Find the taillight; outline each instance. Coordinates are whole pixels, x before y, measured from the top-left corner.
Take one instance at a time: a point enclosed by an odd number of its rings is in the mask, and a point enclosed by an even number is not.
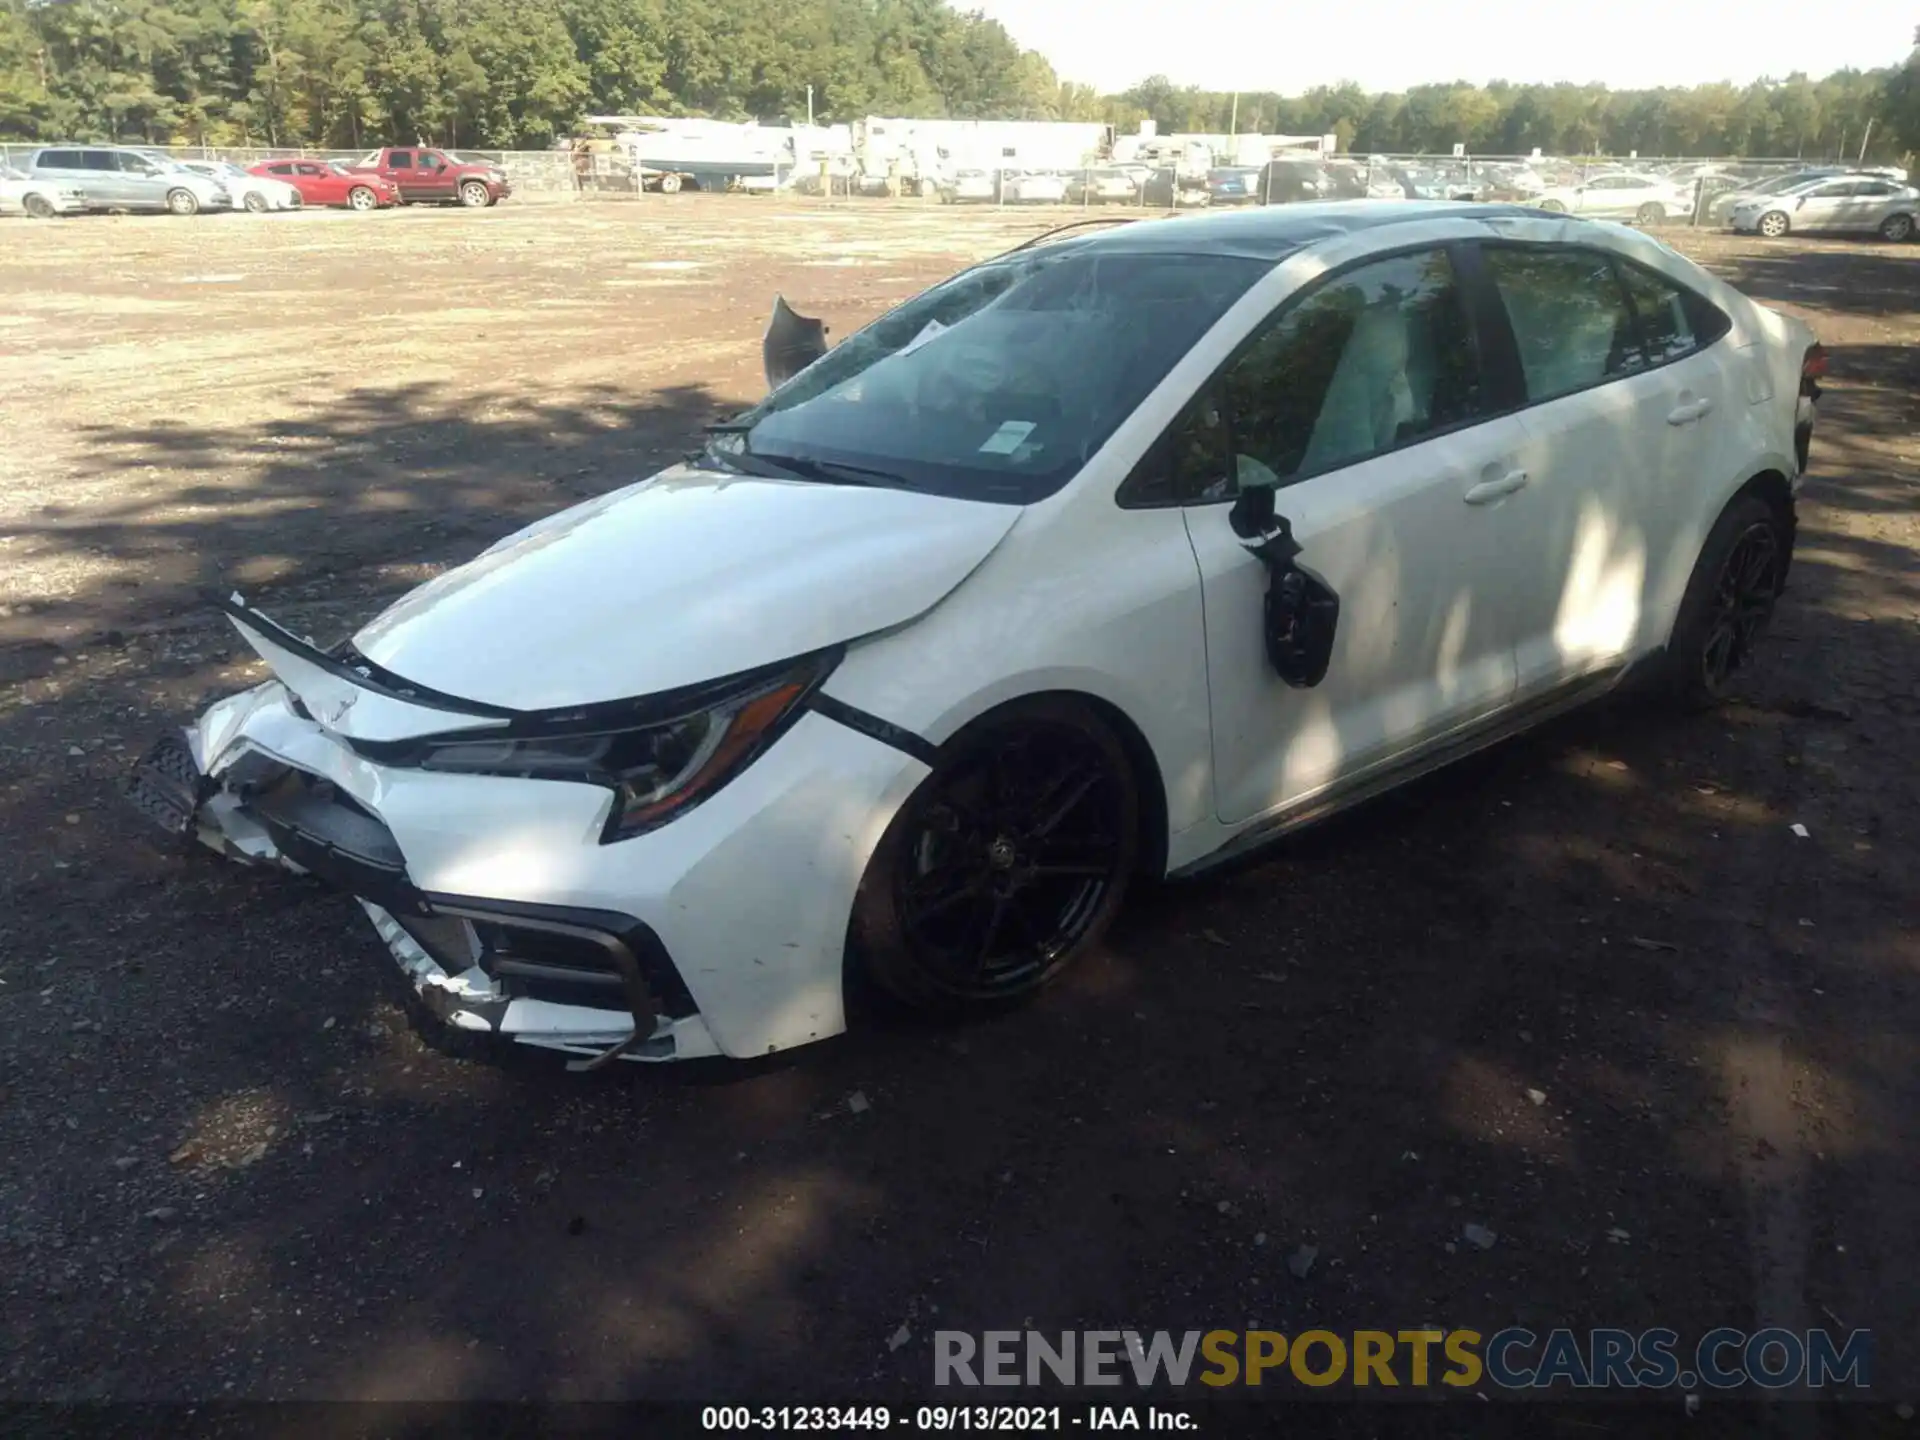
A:
[[[1828,374],[1828,354],[1820,343],[1816,342],[1810,346],[1803,358],[1802,371],[1802,382],[1823,379]]]

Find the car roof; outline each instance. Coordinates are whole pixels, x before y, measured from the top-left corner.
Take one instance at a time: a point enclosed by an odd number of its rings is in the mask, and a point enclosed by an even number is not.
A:
[[[1057,246],[1125,253],[1173,253],[1223,255],[1276,262],[1310,245],[1350,234],[1423,220],[1446,219],[1540,218],[1540,212],[1529,207],[1468,202],[1410,201],[1338,201],[1279,205],[1123,223],[1104,231],[1054,242]]]

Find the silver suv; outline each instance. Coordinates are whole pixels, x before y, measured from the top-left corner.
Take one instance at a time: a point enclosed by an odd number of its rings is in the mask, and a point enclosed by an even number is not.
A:
[[[120,147],[89,145],[43,147],[29,155],[26,167],[31,175],[65,183],[83,192],[88,210],[167,211],[179,215],[193,215],[204,209],[230,209],[231,195],[221,183],[168,160]]]

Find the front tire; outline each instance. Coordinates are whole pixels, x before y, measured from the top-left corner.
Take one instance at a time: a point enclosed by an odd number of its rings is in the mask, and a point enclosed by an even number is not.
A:
[[[1538,208],[1545,212],[1553,214],[1567,214],[1567,206],[1559,200],[1548,199],[1540,202]]]
[[[376,209],[378,205],[378,198],[370,188],[363,186],[356,186],[350,190],[347,199],[348,207],[356,211],[366,212]]]
[[[461,203],[469,209],[484,208],[490,203],[491,197],[489,189],[483,182],[469,181],[462,184],[459,192]]]
[[[1636,223],[1643,225],[1659,224],[1665,220],[1666,214],[1664,206],[1656,202],[1647,202],[1639,207],[1636,213]]]
[[[659,193],[667,195],[677,194],[682,187],[681,177],[676,174],[669,174],[661,177],[658,186]]]
[[[1732,676],[1747,664],[1772,615],[1783,586],[1792,540],[1780,513],[1757,495],[1739,495],[1723,512],[1705,542],[1681,604],[1664,662],[1666,699],[1683,710],[1698,710],[1719,703],[1729,692]]]
[[[1760,217],[1756,225],[1757,233],[1766,238],[1779,238],[1785,235],[1790,227],[1789,217],[1782,211],[1770,211]]]
[[[196,215],[201,207],[198,199],[190,190],[179,188],[170,191],[166,198],[167,209],[174,215],[186,217]]]
[[[248,212],[257,214],[267,212],[269,205],[265,197],[257,192],[250,192],[244,198],[243,203],[244,207]]]
[[[1915,220],[1913,216],[1905,213],[1888,216],[1881,224],[1878,231],[1880,238],[1893,243],[1902,243],[1912,238],[1915,232]]]
[[[1139,797],[1133,772],[1119,739],[1089,707],[1071,699],[1046,697],[1012,703],[977,722],[943,747],[932,771],[888,825],[856,895],[850,937],[867,974],[888,994],[917,1011],[949,1015],[1017,1001],[1043,988],[1098,941],[1118,909],[1138,851]]]

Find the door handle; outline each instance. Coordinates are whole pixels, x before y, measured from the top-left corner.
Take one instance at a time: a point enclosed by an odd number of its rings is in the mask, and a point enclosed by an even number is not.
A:
[[[1709,398],[1703,397],[1694,401],[1676,406],[1667,417],[1668,423],[1674,425],[1684,425],[1699,419],[1708,413],[1713,405]]]
[[[1517,491],[1528,483],[1529,477],[1526,471],[1516,468],[1497,478],[1484,480],[1470,487],[1463,495],[1464,502],[1471,505],[1481,505],[1490,503]]]

